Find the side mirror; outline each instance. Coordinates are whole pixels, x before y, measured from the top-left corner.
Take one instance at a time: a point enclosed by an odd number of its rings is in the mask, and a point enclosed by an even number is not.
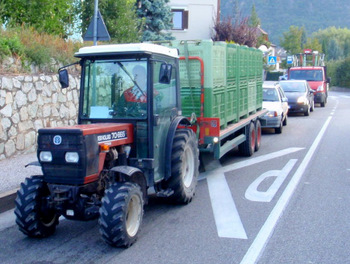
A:
[[[330,83],[331,82],[331,78],[329,76],[327,79],[327,83]]]
[[[172,72],[172,65],[170,64],[162,63],[160,68],[159,77],[159,83],[168,84],[170,84]]]
[[[68,71],[65,69],[59,71],[59,81],[61,85],[62,89],[65,88],[69,87],[69,80]]]

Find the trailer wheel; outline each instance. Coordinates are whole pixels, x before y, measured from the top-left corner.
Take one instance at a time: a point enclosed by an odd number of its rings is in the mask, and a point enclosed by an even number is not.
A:
[[[242,143],[239,145],[239,149],[240,153],[244,156],[252,156],[254,152],[255,148],[256,136],[254,123],[252,122],[251,122],[248,129],[246,136],[246,141]]]
[[[143,215],[143,207],[144,203],[142,193],[140,187],[136,184],[128,182],[122,183],[115,183],[105,191],[105,194],[102,200],[102,205],[99,211],[100,215],[99,220],[99,230],[104,241],[113,246],[118,247],[129,247],[136,241],[138,232],[139,232]]]
[[[182,204],[186,204],[190,202],[195,194],[195,190],[199,171],[199,153],[197,144],[197,140],[196,136],[192,130],[188,129],[180,129],[176,131],[174,139],[172,148],[171,167],[171,176],[169,180],[166,185],[174,191],[174,194],[169,198],[174,202]]]
[[[255,126],[256,133],[255,131],[256,138],[255,147],[255,151],[258,151],[260,149],[261,143],[261,135],[262,133],[261,124],[259,120],[257,120]]]
[[[53,208],[48,205],[49,190],[47,186],[44,182],[42,176],[33,176],[29,178],[26,178],[24,183],[21,183],[21,188],[17,192],[17,197],[15,200],[15,208],[16,222],[19,227],[19,230],[28,236],[40,238],[47,237],[53,234],[55,231],[59,221],[59,217]]]

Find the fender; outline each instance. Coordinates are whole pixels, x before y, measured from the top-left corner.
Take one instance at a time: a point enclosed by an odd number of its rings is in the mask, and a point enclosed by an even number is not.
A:
[[[140,186],[143,193],[143,198],[146,204],[147,200],[147,190],[148,186],[145,175],[144,174],[141,170],[135,167],[127,166],[117,166],[112,168],[111,167],[110,172],[112,172],[119,173],[125,176],[123,180],[128,181],[138,184]]]
[[[190,121],[186,118],[182,116],[179,116],[174,119],[170,125],[166,141],[165,152],[165,180],[168,180],[171,176],[171,161],[172,147],[175,134],[176,131],[179,124],[190,126],[192,126],[191,125]]]

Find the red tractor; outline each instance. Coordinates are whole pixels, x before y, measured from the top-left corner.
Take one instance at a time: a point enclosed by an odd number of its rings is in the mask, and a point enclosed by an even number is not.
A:
[[[87,47],[81,49],[75,56],[80,58],[81,74],[80,99],[78,125],[58,128],[45,128],[39,130],[37,156],[44,175],[33,176],[25,180],[17,194],[15,211],[17,224],[22,232],[30,237],[47,237],[55,232],[60,216],[74,220],[90,220],[98,218],[100,234],[107,243],[113,246],[128,247],[134,243],[140,228],[143,216],[143,208],[150,194],[166,197],[177,203],[188,204],[194,196],[198,176],[199,158],[198,141],[191,122],[181,114],[178,65],[178,50],[152,44],[125,44]],[[59,69],[59,77],[62,88],[69,87],[68,66]]]

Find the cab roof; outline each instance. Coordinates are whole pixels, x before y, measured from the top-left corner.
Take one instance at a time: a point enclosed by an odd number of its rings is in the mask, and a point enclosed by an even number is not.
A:
[[[80,57],[104,55],[123,54],[138,53],[157,54],[169,56],[175,58],[179,57],[177,49],[167,47],[155,44],[147,43],[133,43],[129,44],[123,44],[103,45],[99,45],[80,48],[78,52],[75,53],[75,57]]]

